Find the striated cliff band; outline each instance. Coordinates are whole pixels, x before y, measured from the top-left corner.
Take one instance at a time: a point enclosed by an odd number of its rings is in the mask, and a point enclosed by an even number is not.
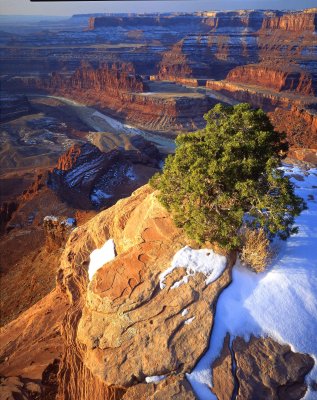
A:
[[[6,82],[5,87],[15,90],[23,90],[48,94],[58,96],[62,96],[83,102],[87,105],[92,105],[109,114],[145,129],[159,131],[192,130],[204,125],[202,117],[215,103],[214,99],[200,93],[193,93],[182,90],[175,91],[170,87],[168,91],[157,89],[153,93],[140,76],[136,74],[132,65],[121,64],[109,66],[105,65],[95,69],[91,66],[83,65],[71,75],[54,73],[48,78],[16,78],[12,81]]]

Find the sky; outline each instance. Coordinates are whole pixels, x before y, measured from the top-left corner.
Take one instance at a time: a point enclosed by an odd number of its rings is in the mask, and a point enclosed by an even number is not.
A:
[[[75,1],[62,1],[58,0],[54,1],[48,1],[32,2],[29,0],[0,0],[0,15],[48,15],[55,16],[103,12],[135,12],[139,13],[146,12],[158,12],[181,11],[189,12],[192,11],[240,9],[302,9],[316,6],[316,0],[213,0],[199,0],[159,1],[133,1],[129,0],[125,1]]]

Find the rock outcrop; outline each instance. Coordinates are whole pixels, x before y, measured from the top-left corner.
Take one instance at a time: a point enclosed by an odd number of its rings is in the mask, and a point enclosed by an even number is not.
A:
[[[144,186],[112,207],[101,212],[87,223],[73,230],[65,247],[57,275],[57,288],[14,321],[4,327],[1,333],[1,391],[14,399],[14,392],[22,398],[36,398],[40,400],[87,400],[92,398],[110,400],[195,400],[195,395],[184,374],[190,372],[208,347],[218,296],[231,283],[231,272],[236,257],[231,253],[224,258],[224,267],[213,281],[207,283],[204,273],[189,271],[190,262],[186,256],[177,268],[168,270],[176,253],[185,246],[195,247],[173,223],[169,214],[159,203],[153,190],[148,186]],[[230,400],[234,391],[241,400],[254,398],[292,400],[301,399],[307,388],[304,379],[315,363],[310,356],[292,352],[289,346],[279,344],[269,338],[253,338],[248,342],[236,337],[231,345],[227,335],[221,354],[213,366],[213,390],[219,399]],[[91,277],[90,272],[93,251],[102,248],[111,238],[114,242],[116,256],[102,266]],[[216,257],[212,249],[205,252],[205,257]]]
[[[100,213],[86,225],[78,228],[71,236],[62,258],[58,280],[60,287],[68,293],[72,305],[64,324],[64,339],[67,344],[60,371],[60,399],[76,398],[86,399],[98,392],[109,398],[111,390],[121,393],[127,391],[126,398],[195,398],[183,377],[184,372],[189,372],[207,348],[217,299],[220,293],[230,282],[233,259],[228,259],[227,267],[218,279],[206,286],[204,274],[197,274],[189,278],[188,283],[178,288],[173,284],[184,276],[184,268],[178,268],[165,279],[166,288],[161,289],[159,276],[170,264],[175,253],[189,242],[174,225],[165,209],[161,206],[150,188],[145,186],[134,193],[130,198],[119,201],[114,207]],[[102,246],[110,237],[114,240],[117,255],[114,260],[98,270],[89,285],[87,271],[91,251]],[[145,378],[163,374],[167,379],[159,385],[145,386]],[[156,391],[161,392],[160,397],[156,397]],[[72,372],[72,380],[67,379]],[[180,394],[173,397],[172,393]]]
[[[48,177],[48,173],[44,173],[38,174],[35,179],[34,182],[32,182],[30,186],[22,192],[21,196],[17,197],[19,202],[23,202],[32,200],[35,196],[39,194],[40,190],[44,188],[46,185]]]
[[[264,111],[269,112],[274,111],[276,107],[287,109],[291,108],[292,106],[304,108],[316,108],[317,101],[315,96],[300,96],[294,93],[285,91],[280,92],[268,89],[263,86],[259,86],[227,81],[227,80],[220,81],[208,80],[206,84],[206,87],[215,91],[218,91],[223,94],[240,102],[247,102],[251,104],[255,107],[262,108]]]
[[[233,397],[234,391],[236,384],[234,373],[234,361],[232,357],[230,346],[230,336],[228,333],[225,338],[221,352],[218,358],[213,362],[212,367],[212,373],[213,385],[212,392],[216,395],[218,400],[231,400]]]
[[[63,349],[63,343],[61,339],[61,323],[68,306],[67,297],[63,293],[56,289],[22,314],[19,318],[3,327],[0,334],[0,358],[1,362],[0,367],[1,382],[0,380],[1,399],[28,399],[51,400],[55,399],[56,386],[52,375],[56,374],[56,360],[60,359]]]
[[[162,400],[171,399],[178,400],[196,400],[196,396],[194,394],[190,385],[184,376],[181,375],[180,377],[172,376],[161,381],[155,384],[139,384],[135,386],[130,387],[123,396],[121,400]]]
[[[66,77],[58,73],[53,73],[49,81],[44,81],[43,86],[53,90],[64,89],[69,91],[74,90],[81,90],[92,89],[96,90],[107,91],[108,95],[117,95],[123,92],[145,92],[146,87],[140,76],[136,75],[132,64],[125,64],[123,63],[119,65],[114,64],[110,67],[107,65],[95,69],[90,66],[84,64],[71,75]]]
[[[293,32],[315,32],[317,28],[317,17],[316,12],[300,12],[296,13],[290,13],[282,15],[277,16],[273,16],[269,18],[264,18],[262,25],[262,29],[277,30],[283,30]]]
[[[268,88],[278,91],[292,91],[307,96],[316,95],[317,91],[317,81],[313,77],[313,76],[306,71],[295,65],[287,65],[283,64],[277,65],[273,65],[269,63],[262,63],[258,64],[250,64],[232,69],[225,79],[230,82],[236,82],[251,85],[257,85],[261,87]]]
[[[237,365],[236,375],[239,383],[239,387],[237,400],[242,400],[256,396],[260,399],[266,400],[278,398],[282,400],[298,400],[303,397],[307,389],[307,385],[305,381],[305,375],[314,367],[314,361],[311,356],[306,354],[296,353],[291,350],[289,345],[281,345],[270,338],[264,339],[257,339],[253,337],[247,344],[242,338],[235,339],[233,345],[233,350]],[[262,368],[255,368],[258,364]],[[248,375],[248,379],[244,378]]]
[[[135,149],[131,150],[114,149],[106,153],[102,152],[95,146],[89,143],[82,145],[75,145],[70,148],[66,154],[60,157],[56,167],[49,175],[48,184],[58,195],[62,199],[78,209],[98,209],[115,203],[120,198],[128,196],[138,187],[147,182],[157,169],[160,158],[159,153],[155,146],[149,143],[140,136],[130,139]]]
[[[304,397],[307,387],[305,380],[305,375],[310,372],[314,365],[314,361],[310,355],[293,352],[288,345],[282,345],[270,338],[259,338],[252,336],[250,341],[246,342],[243,338],[238,337],[233,340],[232,348],[229,350],[229,335],[227,335],[224,344],[221,355],[213,364],[213,390],[219,400],[231,400],[233,395],[238,400],[252,399],[256,398],[260,400],[271,400],[275,399],[288,400],[298,400]]]
[[[76,221],[74,218],[60,217],[50,216],[46,216],[43,222],[43,226],[45,238],[45,250],[48,252],[54,251],[64,248],[66,242],[71,232],[76,226]]]

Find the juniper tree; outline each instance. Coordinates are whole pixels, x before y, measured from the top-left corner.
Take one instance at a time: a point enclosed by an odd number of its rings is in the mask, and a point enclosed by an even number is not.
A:
[[[162,173],[156,174],[151,181],[152,186],[160,191],[159,198],[162,203],[172,214],[176,225],[183,228],[190,237],[201,243],[208,241],[215,242],[228,249],[237,249],[241,244],[241,227],[246,226],[256,229],[262,227],[270,238],[277,235],[284,239],[297,230],[293,227],[294,219],[305,206],[303,200],[294,194],[294,186],[280,168],[282,158],[286,155],[287,145],[279,133],[275,132],[266,114],[261,109],[253,110],[247,103],[228,107],[218,104],[204,116],[207,123],[204,129],[188,134],[182,134],[177,137],[175,154],[167,157]]]

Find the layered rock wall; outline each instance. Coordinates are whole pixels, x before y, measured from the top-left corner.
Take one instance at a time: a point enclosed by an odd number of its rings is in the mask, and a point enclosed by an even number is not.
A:
[[[277,107],[288,108],[292,103],[300,105],[303,99],[297,98],[291,98],[285,94],[281,93],[281,94],[263,90],[261,92],[261,88],[258,88],[250,86],[244,86],[243,84],[225,81],[214,81],[208,80],[206,84],[207,88],[217,91],[231,98],[233,98],[241,102],[247,102],[251,104],[256,107],[261,108],[265,111],[273,111]]]
[[[135,74],[134,67],[130,64],[122,64],[118,67],[115,63],[112,67],[104,66],[97,69],[84,65],[73,73],[69,78],[57,73],[54,73],[49,81],[44,83],[44,87],[54,90],[60,89],[77,90],[95,89],[96,90],[107,90],[108,94],[116,95],[122,91],[131,92],[143,92],[146,88],[141,78]]]
[[[307,96],[316,94],[317,90],[317,83],[313,76],[306,71],[298,67],[290,65],[275,65],[263,63],[261,64],[253,64],[237,67],[230,71],[226,78],[227,81],[232,82],[243,83],[251,85],[258,85],[265,88],[270,88],[279,91],[292,91]]]
[[[121,67],[115,66],[111,67],[103,67],[95,70],[91,67],[83,66],[70,75],[55,73],[49,78],[27,78],[15,79],[11,86],[17,90],[22,88],[27,91],[35,91],[62,96],[83,102],[87,105],[92,105],[104,110],[109,114],[131,122],[136,126],[147,129],[167,131],[176,130],[194,130],[204,126],[203,115],[215,104],[214,100],[204,95],[196,93],[192,96],[180,93],[147,93],[147,86],[139,76],[134,73],[132,65],[125,65]]]
[[[302,13],[290,13],[285,15],[269,17],[264,19],[262,25],[261,29],[278,30],[283,30],[293,32],[307,32],[305,31],[315,32],[317,27],[317,14],[314,12],[308,13],[310,12]]]
[[[173,80],[184,77],[223,79],[230,69],[237,66],[268,60],[272,60],[273,66],[279,61],[284,64],[288,61],[296,62],[312,73],[316,70],[316,51],[315,40],[317,13],[312,10],[308,12],[288,13],[277,11],[246,11],[201,13],[203,24],[208,27],[207,31],[202,29],[200,34],[188,32],[188,35],[163,54],[163,58],[159,65],[159,78]]]

